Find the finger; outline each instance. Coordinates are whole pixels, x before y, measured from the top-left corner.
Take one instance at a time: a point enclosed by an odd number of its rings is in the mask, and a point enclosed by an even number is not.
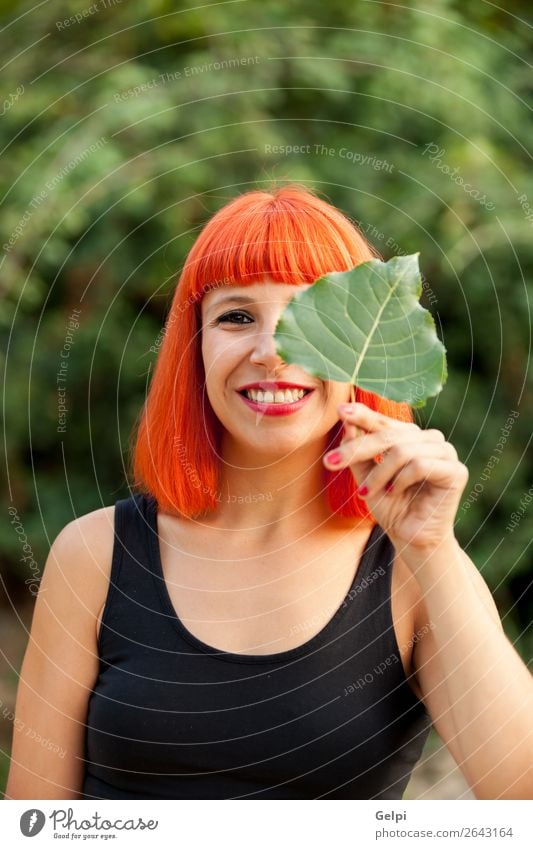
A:
[[[347,403],[338,405],[338,411],[342,420],[371,432],[390,427],[401,429],[418,427],[409,422],[403,422],[395,418],[387,416],[382,413],[378,412],[359,402]]]
[[[357,438],[365,433],[364,430],[351,423],[344,419],[343,424],[343,433],[340,445]]]
[[[398,441],[413,443],[413,433],[401,434],[401,441],[399,432],[387,428],[379,431],[364,433],[354,439],[342,442],[335,450],[326,454],[324,459],[328,467],[339,469],[349,465],[368,462],[374,459],[379,455],[390,450]],[[421,439],[424,432],[420,431]]]
[[[443,460],[447,462],[456,463],[455,450],[449,443],[433,442],[428,442],[422,446],[418,443],[409,442],[396,444],[387,453],[384,457],[382,463],[373,467],[359,485],[366,488],[365,497],[371,498],[391,489],[393,486],[397,491],[397,482],[403,470],[409,466],[412,468],[416,467],[416,462],[412,465],[414,461],[423,460]]]
[[[464,487],[468,479],[468,470],[465,465],[457,461],[435,457],[415,457],[400,470],[394,479],[392,488],[396,494],[400,493],[413,486],[428,483],[445,488],[456,487],[458,482]]]
[[[427,438],[433,441],[442,442],[446,442],[446,438],[444,434],[440,430],[431,428],[426,430],[425,428],[424,433]]]
[[[436,443],[446,447],[457,460],[457,453],[451,443],[446,442],[445,436],[441,431],[434,429],[423,430],[414,423],[399,423],[405,426],[401,430],[389,427],[385,427],[380,430],[369,432],[353,425],[349,417],[343,419],[344,431],[339,447],[341,451],[330,451],[326,456],[326,465],[337,468],[373,460],[377,463],[382,462],[384,452],[389,452],[398,441],[412,441],[415,437],[418,445]],[[336,458],[335,463],[330,462],[332,457]],[[388,417],[384,417],[389,421],[395,421]]]
[[[346,421],[343,421],[343,433],[341,443],[349,441],[356,438],[359,434],[358,429],[355,425],[350,423]]]

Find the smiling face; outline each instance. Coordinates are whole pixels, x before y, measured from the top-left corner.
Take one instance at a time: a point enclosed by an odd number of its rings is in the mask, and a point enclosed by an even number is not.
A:
[[[257,453],[282,456],[312,442],[321,441],[338,420],[337,405],[350,399],[350,384],[323,380],[309,375],[299,366],[285,363],[276,352],[273,335],[280,316],[289,301],[303,286],[275,283],[268,281],[244,286],[229,286],[212,290],[203,297],[201,304],[202,328],[202,353],[206,379],[206,391],[213,410],[225,430],[227,437],[242,448],[246,446]]]

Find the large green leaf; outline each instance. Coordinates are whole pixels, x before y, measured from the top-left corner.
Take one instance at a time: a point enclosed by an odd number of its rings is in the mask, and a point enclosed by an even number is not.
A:
[[[278,354],[287,362],[298,364],[311,374],[326,380],[347,382],[395,401],[404,401],[415,407],[424,406],[426,399],[440,392],[447,376],[445,348],[438,338],[432,316],[419,302],[422,286],[417,254],[393,257],[387,263],[374,258],[346,272],[333,272],[321,278],[308,288],[297,293],[291,300],[280,317],[274,336]]]

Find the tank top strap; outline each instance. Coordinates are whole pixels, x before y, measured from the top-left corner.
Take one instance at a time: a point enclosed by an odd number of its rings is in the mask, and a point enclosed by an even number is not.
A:
[[[379,577],[384,577],[392,566],[392,562],[394,558],[394,548],[388,536],[380,525],[376,524],[373,528],[364,551],[358,572],[358,574],[361,580],[372,581]]]
[[[359,601],[357,606],[367,608],[367,598],[371,597],[374,602],[386,602],[390,594],[390,581],[395,553],[393,545],[384,530],[379,525],[375,524],[368,539],[364,550],[350,591],[347,598],[351,599],[363,594],[365,599]],[[372,586],[372,592],[368,591]]]
[[[152,520],[152,498],[141,493],[136,493],[115,503],[114,541],[109,585],[99,633],[99,646],[101,659],[106,659],[106,652],[114,651],[123,640],[139,640],[142,634],[153,630],[155,616],[162,615],[154,580],[154,566],[153,547],[150,541],[151,535],[157,532]]]
[[[392,574],[395,555],[395,549],[390,539],[381,526],[375,525],[371,533],[352,586],[345,600],[349,607],[343,624],[343,628],[353,628],[360,637],[384,651],[394,653],[397,649],[394,631],[391,602]]]
[[[112,577],[121,582],[128,579],[129,575],[123,573],[122,567],[127,563],[129,572],[134,573],[134,579],[139,580],[139,571],[145,573],[154,571],[151,541],[152,534],[158,530],[153,526],[152,498],[142,493],[134,493],[128,497],[117,501],[115,505],[115,537],[113,554]]]
[[[122,499],[117,505],[121,513],[122,524],[121,531],[121,537],[135,553],[142,554],[143,566],[151,572],[155,571],[154,566],[152,540],[153,534],[157,535],[157,524],[153,524],[156,513],[156,501],[152,496],[141,493],[134,493],[128,498]]]

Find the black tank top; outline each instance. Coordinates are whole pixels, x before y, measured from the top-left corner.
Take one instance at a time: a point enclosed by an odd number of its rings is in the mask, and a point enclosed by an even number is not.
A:
[[[319,799],[401,799],[432,723],[423,703],[414,695],[405,677],[392,622],[390,599],[393,546],[379,525],[374,525],[348,594],[332,618],[316,635],[294,648],[271,655],[246,655],[214,649],[190,633],[174,611],[163,575],[157,531],[157,503],[154,499],[138,493],[115,504],[115,536],[110,584],[99,635],[100,671],[89,701],[85,755],[86,765],[82,799]],[[302,624],[302,638],[309,624]]]

